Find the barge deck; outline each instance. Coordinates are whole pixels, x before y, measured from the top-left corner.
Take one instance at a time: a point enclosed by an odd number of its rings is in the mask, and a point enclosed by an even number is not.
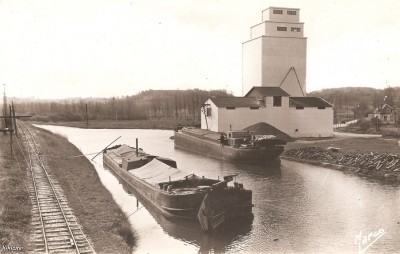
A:
[[[177,168],[176,162],[171,159],[150,155],[125,145],[120,145],[105,150],[103,154],[103,162],[132,188],[153,207],[167,218],[173,218],[197,220],[204,231],[215,231],[222,225],[236,218],[246,216],[252,215],[252,191],[244,189],[242,184],[234,182],[234,186],[228,186],[228,182],[233,181],[233,176],[226,176],[223,181],[201,177],[186,172]]]
[[[249,131],[230,131],[227,135],[207,130],[191,128],[184,128],[181,130],[176,132],[174,137],[175,147],[198,153],[219,159],[245,163],[253,163],[260,164],[277,159],[284,150],[283,146],[286,142],[271,135],[254,135]]]

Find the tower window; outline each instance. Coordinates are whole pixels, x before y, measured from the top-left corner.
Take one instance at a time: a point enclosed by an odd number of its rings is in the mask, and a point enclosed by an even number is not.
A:
[[[276,107],[281,107],[282,103],[282,97],[280,96],[273,96],[273,106]]]
[[[300,32],[301,30],[301,28],[293,27],[291,27],[291,31],[294,32]]]
[[[287,13],[289,15],[297,15],[297,12],[292,10],[288,10]]]
[[[235,110],[235,107],[226,107],[227,110]]]
[[[287,27],[277,27],[277,31],[287,31]]]
[[[273,14],[283,14],[283,10],[273,10]]]

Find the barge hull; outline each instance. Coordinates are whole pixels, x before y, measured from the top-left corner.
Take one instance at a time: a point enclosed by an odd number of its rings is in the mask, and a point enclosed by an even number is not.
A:
[[[156,157],[145,154],[139,156],[132,154],[130,147],[124,146],[116,147],[117,152],[111,151],[114,149],[109,149],[103,153],[103,163],[135,192],[138,198],[146,201],[146,203],[151,205],[152,210],[157,210],[165,217],[170,219],[174,218],[181,219],[200,220],[203,231],[217,230],[224,222],[235,219],[239,217],[246,217],[252,214],[252,191],[244,189],[242,185],[235,182],[233,187],[228,187],[227,183],[233,180],[233,176],[225,176],[223,181],[215,180],[197,176],[192,174],[185,176],[185,172],[156,159]],[[151,158],[144,166],[127,170],[121,167],[138,161],[141,166],[143,158]],[[178,179],[171,180],[171,176]]]
[[[277,159],[284,149],[282,146],[270,148],[267,147],[263,149],[247,149],[243,148],[239,149],[228,146],[221,145],[215,141],[204,139],[180,132],[176,132],[174,137],[175,147],[202,154],[215,158],[238,162],[249,163],[262,163],[273,160]]]
[[[103,159],[104,163],[114,172],[123,179],[123,181],[132,187],[141,197],[145,199],[164,215],[165,217],[170,218],[195,219],[198,211],[199,207],[191,207],[188,209],[176,210],[172,210],[164,209],[170,207],[168,197],[162,197],[162,193],[155,189],[149,184],[141,180],[134,177],[127,171],[120,169],[118,165],[106,154],[103,154],[104,158]],[[199,197],[191,196],[193,203],[201,203],[201,201],[195,201],[198,200],[203,200],[205,195],[205,194],[201,195],[196,195]]]

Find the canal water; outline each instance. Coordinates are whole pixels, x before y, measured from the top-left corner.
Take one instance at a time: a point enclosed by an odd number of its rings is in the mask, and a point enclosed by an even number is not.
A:
[[[172,139],[173,131],[161,130],[135,130],[83,129],[54,126],[41,126],[41,127],[63,135],[86,155],[100,151],[117,137],[122,136],[115,144],[125,143],[135,147],[135,139],[139,138],[139,146],[148,153],[171,158],[177,161],[179,167],[188,172],[215,178],[233,174],[239,174],[236,180],[243,183],[244,187],[253,191],[254,219],[247,221],[240,221],[216,234],[209,235],[202,233],[194,223],[172,222],[138,204],[133,192],[126,189],[112,173],[103,167],[102,157],[98,156],[93,162],[101,180],[127,215],[139,238],[134,253],[307,253],[400,253],[400,187],[376,182],[356,176],[329,169],[282,160],[280,164],[259,166],[226,162],[176,149]],[[88,155],[88,160],[94,156]]]

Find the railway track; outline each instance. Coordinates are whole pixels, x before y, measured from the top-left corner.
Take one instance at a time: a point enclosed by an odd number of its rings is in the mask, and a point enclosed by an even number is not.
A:
[[[31,246],[32,252],[37,253],[95,253],[94,249],[89,240],[84,234],[73,213],[73,211],[69,206],[66,198],[60,185],[49,169],[45,158],[41,152],[39,144],[36,141],[33,133],[27,125],[20,121],[17,123],[23,135],[23,140],[26,148],[25,159],[29,167],[32,178],[32,184],[30,188],[30,196],[32,203],[32,218],[33,234],[32,238],[33,246]]]

